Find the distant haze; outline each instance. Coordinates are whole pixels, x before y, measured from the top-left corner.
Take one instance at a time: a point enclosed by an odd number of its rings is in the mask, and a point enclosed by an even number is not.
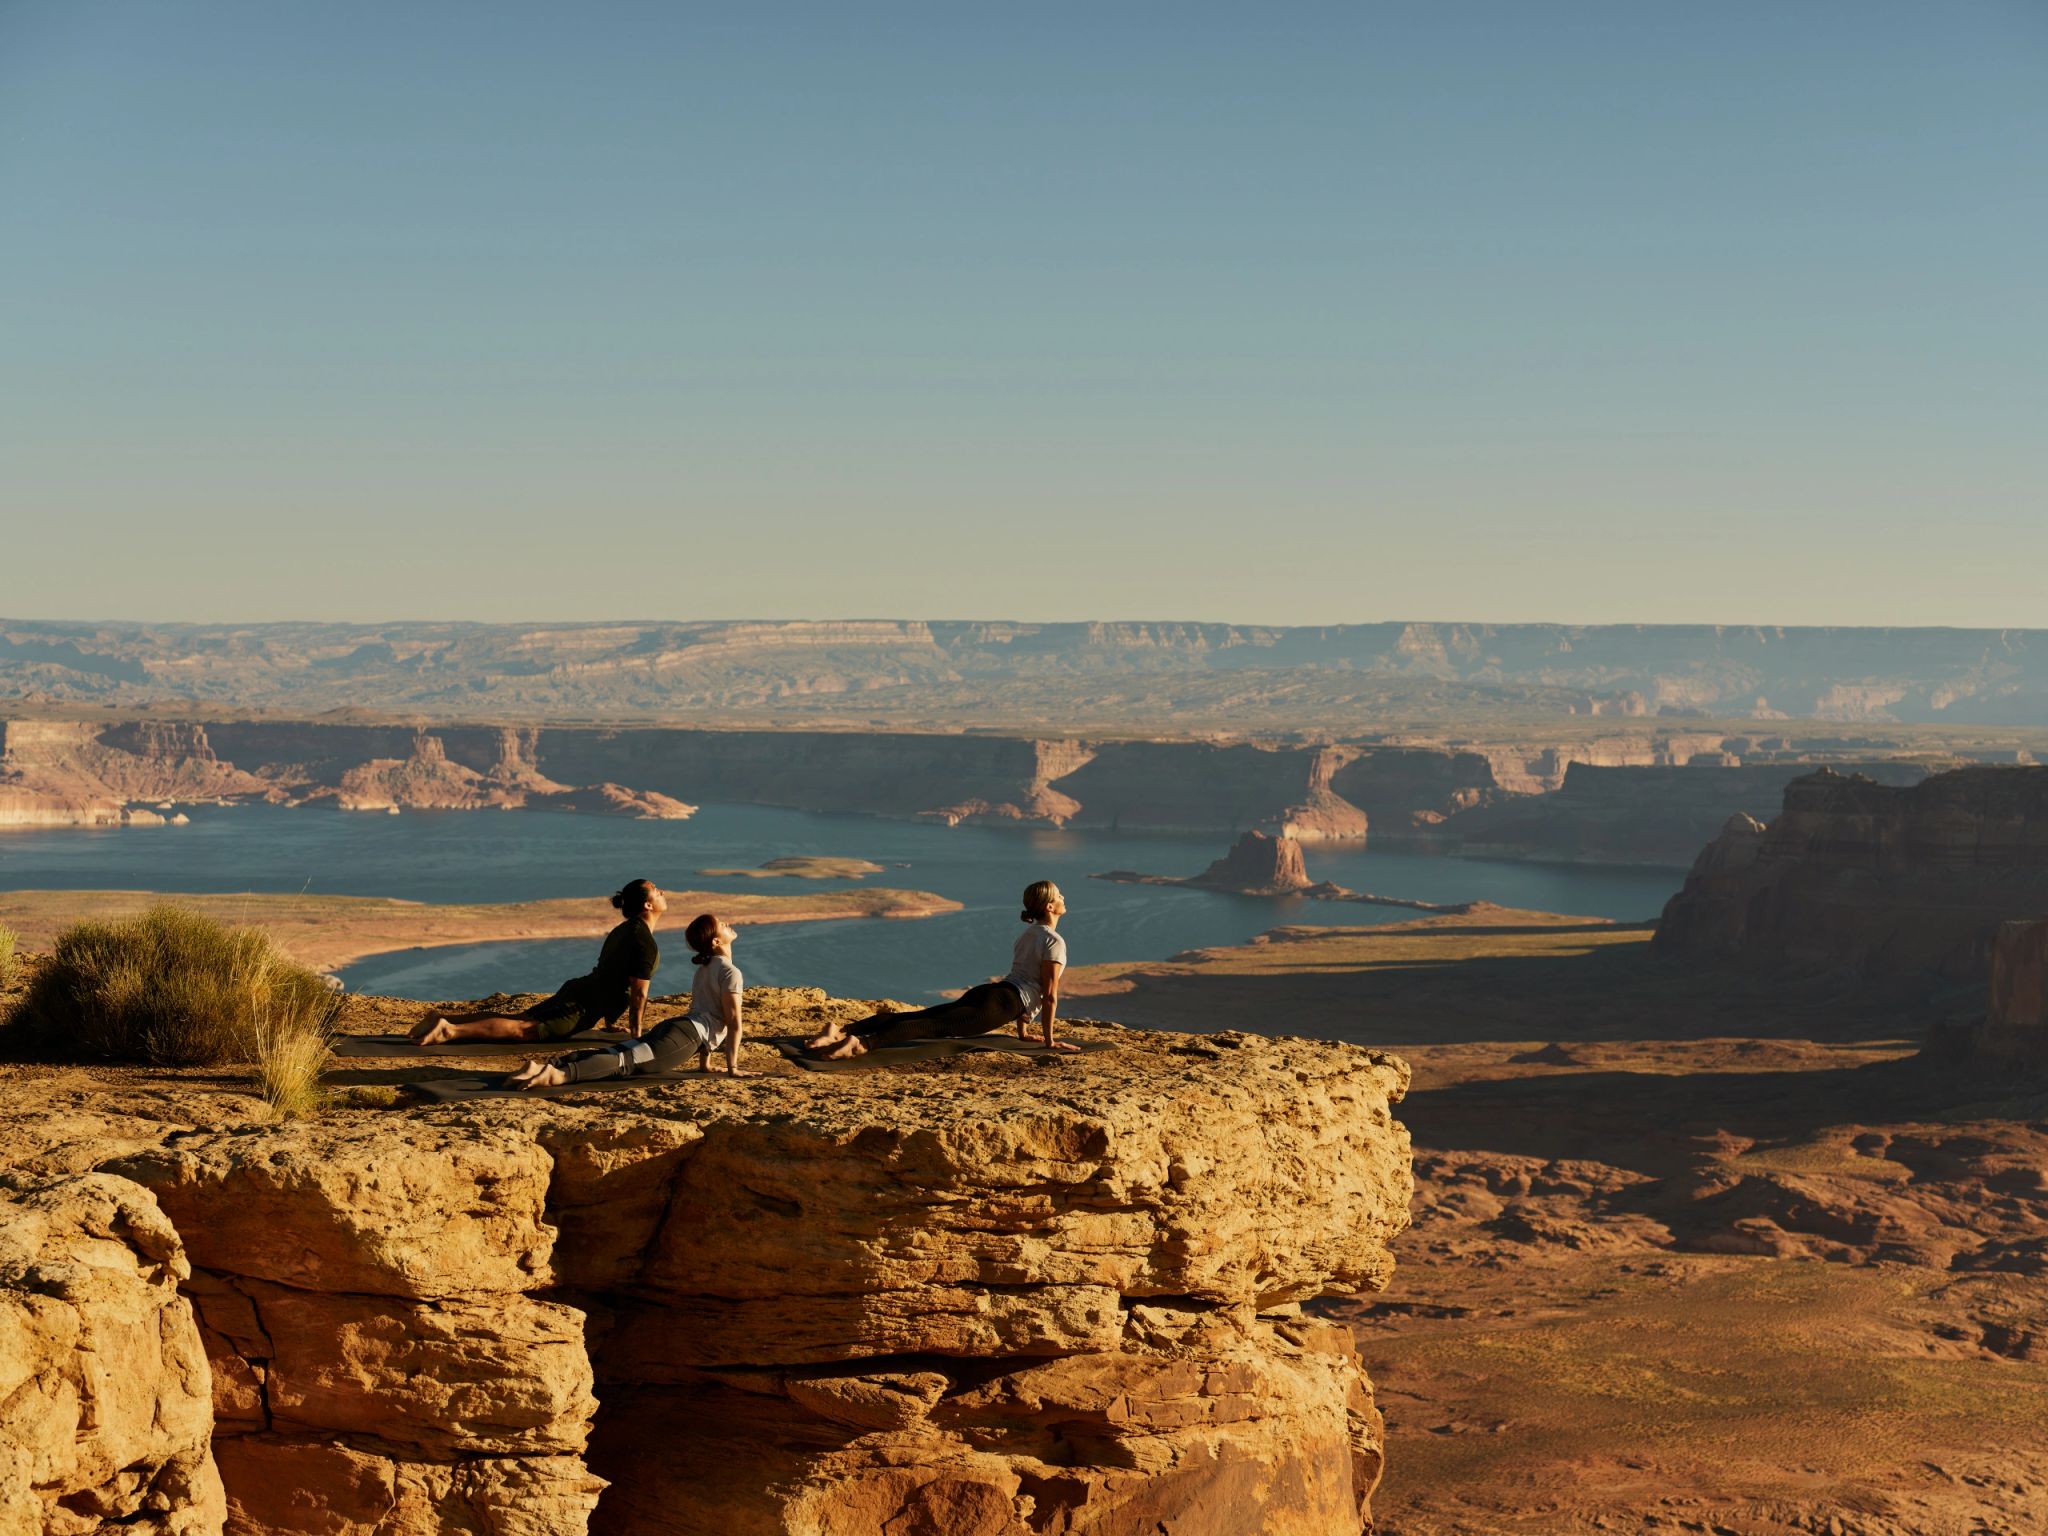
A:
[[[440,720],[649,718],[779,724],[1001,726],[1054,735],[1092,731],[1397,733],[1412,726],[1454,733],[1535,725],[1550,732],[1618,729],[1617,721],[1799,720],[2026,729],[2031,748],[2048,720],[2048,631],[1406,624],[1287,628],[1195,623],[1020,624],[889,621],[522,626],[445,623],[179,626],[0,621],[0,698],[21,697],[36,709],[187,707],[385,714]]]
[[[827,617],[1210,618],[1249,625],[1440,619],[2048,627],[2048,9],[2035,0],[1814,0],[1794,6],[1544,3],[1095,6],[278,5],[269,0],[0,0],[0,614],[204,621]]]

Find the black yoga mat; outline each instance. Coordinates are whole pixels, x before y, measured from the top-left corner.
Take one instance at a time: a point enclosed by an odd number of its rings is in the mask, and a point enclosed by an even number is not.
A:
[[[612,1078],[533,1089],[508,1088],[500,1086],[501,1076],[453,1078],[404,1084],[404,1088],[436,1102],[450,1103],[493,1098],[528,1099],[551,1098],[574,1094],[603,1093],[717,1075],[690,1073],[641,1073],[630,1077]]]
[[[350,1058],[498,1054],[558,1054],[568,1048],[618,1043],[630,1038],[622,1032],[602,1030],[548,1040],[466,1040],[430,1046],[416,1044],[403,1034],[343,1035],[335,1037],[331,1048],[336,1056]]]
[[[1053,1059],[1077,1053],[1047,1049],[1041,1042],[1028,1042],[1000,1036],[911,1041],[903,1045],[877,1048],[850,1058],[828,1059],[807,1055],[799,1041],[772,1042],[787,1060],[807,1070],[825,1072],[862,1070],[904,1065],[974,1052],[997,1052]],[[1114,1041],[1073,1041],[1081,1054],[1113,1049]]]

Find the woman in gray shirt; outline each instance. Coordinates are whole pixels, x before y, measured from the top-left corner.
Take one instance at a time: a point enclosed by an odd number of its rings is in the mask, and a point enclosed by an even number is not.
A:
[[[1062,894],[1052,881],[1038,881],[1024,891],[1022,921],[1027,925],[1014,944],[1011,970],[1003,979],[977,985],[950,1002],[910,1013],[879,1013],[850,1027],[834,1025],[806,1043],[813,1053],[831,1060],[857,1056],[869,1050],[921,1039],[958,1038],[989,1034],[1015,1022],[1020,1038],[1029,1039],[1029,1025],[1035,1020],[1041,1027],[1043,1044],[1047,1049],[1072,1051],[1079,1048],[1054,1036],[1060,978],[1067,960],[1066,942],[1056,929],[1067,907]]]
[[[694,1056],[698,1070],[707,1069],[711,1052],[723,1046],[729,1076],[754,1076],[740,1067],[743,977],[730,958],[737,929],[708,912],[693,920],[684,933],[696,962],[689,1012],[659,1023],[646,1037],[546,1061],[533,1062],[503,1080],[506,1087],[543,1088],[610,1078],[677,1071]]]

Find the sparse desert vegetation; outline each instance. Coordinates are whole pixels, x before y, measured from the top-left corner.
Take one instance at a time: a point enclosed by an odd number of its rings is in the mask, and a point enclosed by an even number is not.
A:
[[[42,967],[16,1008],[14,1024],[37,1049],[66,1057],[172,1067],[257,1062],[266,1099],[271,1099],[273,1078],[284,1102],[305,1106],[304,1094],[288,1085],[308,1081],[307,1057],[324,1059],[326,1036],[336,1015],[337,995],[321,975],[289,959],[262,929],[228,926],[204,915],[165,902],[132,916],[75,923],[57,936],[50,962]]]
[[[0,925],[0,988],[11,986],[14,980],[17,967],[17,938],[13,930]]]

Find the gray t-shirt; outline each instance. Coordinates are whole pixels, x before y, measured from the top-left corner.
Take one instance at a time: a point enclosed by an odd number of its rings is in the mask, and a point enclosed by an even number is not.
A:
[[[1047,961],[1064,966],[1067,960],[1067,947],[1063,936],[1036,923],[1028,923],[1013,946],[1013,964],[1006,979],[1016,986],[1022,995],[1026,1006],[1025,1021],[1036,1021],[1043,1003],[1042,968]]]
[[[716,955],[695,969],[688,1019],[705,1048],[716,1048],[724,1043],[727,1022],[721,997],[743,991],[742,972],[726,957]]]

